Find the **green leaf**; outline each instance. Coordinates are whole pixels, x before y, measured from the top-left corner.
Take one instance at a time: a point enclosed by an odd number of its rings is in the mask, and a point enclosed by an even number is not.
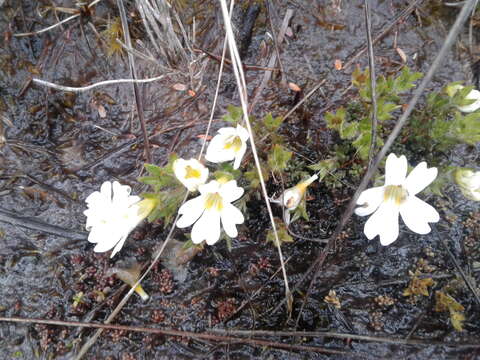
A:
[[[348,123],[344,122],[341,127],[340,131],[339,132],[341,139],[350,139],[354,138],[357,134],[358,130],[358,123]]]
[[[243,113],[241,107],[236,107],[232,105],[228,105],[227,108],[227,112],[228,113],[223,116],[223,120],[232,124],[232,125],[236,125],[237,124],[241,121]]]
[[[268,155],[268,163],[271,170],[277,172],[281,172],[286,169],[288,162],[292,156],[292,152],[287,150],[281,145],[275,144],[272,149]]]
[[[157,177],[162,176],[163,172],[163,169],[158,166],[151,164],[146,164],[148,163],[144,164],[145,168],[149,174],[153,177]]]
[[[282,123],[283,119],[284,118],[280,116],[275,118],[274,119],[271,113],[269,113],[265,116],[264,121],[265,127],[266,127],[268,131],[274,131],[278,130],[278,129]]]
[[[337,130],[338,131],[341,129],[345,121],[346,113],[346,112],[345,108],[341,107],[336,111],[338,112],[334,113],[329,112],[325,114],[325,118],[327,125],[328,128]]]
[[[402,70],[401,74],[394,80],[393,85],[393,91],[397,94],[403,93],[412,88],[415,87],[415,81],[423,77],[423,73],[416,72],[412,73],[406,65]]]
[[[307,166],[311,169],[315,171],[318,171],[319,181],[320,181],[329,173],[333,172],[338,166],[338,161],[337,157],[333,157],[328,159],[322,160],[315,164]]]
[[[275,223],[279,240],[281,245],[284,243],[291,243],[293,242],[293,238],[289,235],[286,225],[280,219],[276,218],[275,218]],[[273,229],[270,229],[267,234],[266,240],[267,242],[271,242],[275,245],[276,245],[275,236]]]
[[[401,106],[393,103],[386,103],[384,99],[379,99],[378,103],[377,104],[377,119],[380,121],[384,121],[388,120],[393,116],[390,114]]]

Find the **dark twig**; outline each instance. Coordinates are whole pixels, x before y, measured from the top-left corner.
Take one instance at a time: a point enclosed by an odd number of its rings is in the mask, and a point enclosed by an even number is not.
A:
[[[256,346],[267,347],[272,347],[279,348],[291,351],[295,350],[300,351],[312,352],[330,354],[342,354],[340,355],[352,354],[348,351],[345,351],[318,347],[316,346],[307,346],[290,344],[251,338],[244,338],[228,336],[218,335],[210,333],[198,333],[186,331],[181,331],[173,329],[164,329],[133,326],[116,325],[95,323],[90,323],[71,321],[66,321],[42,319],[33,318],[7,317],[0,317],[0,321],[7,322],[11,322],[29,324],[40,324],[60,326],[77,327],[96,328],[102,331],[107,329],[149,333],[192,338],[232,343],[242,343]],[[356,356],[363,356],[357,352]]]
[[[311,281],[306,295],[301,308],[300,315],[303,310],[314,283],[325,260],[329,252],[333,250],[336,239],[341,232],[353,213],[358,197],[364,190],[377,169],[380,163],[406,123],[415,106],[419,100],[423,92],[429,83],[437,69],[442,62],[461,29],[464,23],[472,10],[476,0],[468,0],[457,17],[449,33],[426,75],[416,90],[405,111],[397,122],[394,128],[380,151],[376,157],[374,163],[367,171],[342,216],[340,221],[328,243],[302,278],[300,284],[308,277],[311,272],[315,271]]]
[[[388,337],[373,336],[331,332],[325,331],[314,331],[310,332],[302,331],[280,331],[258,330],[239,330],[209,329],[204,332],[200,333],[170,329],[133,326],[118,325],[71,321],[51,320],[47,319],[12,317],[0,317],[0,322],[10,322],[26,324],[41,324],[57,326],[79,327],[118,330],[159,334],[192,338],[233,343],[244,343],[253,345],[273,347],[281,348],[289,350],[303,350],[323,353],[340,354],[351,354],[344,351],[310,346],[292,345],[285,343],[275,342],[261,339],[251,338],[255,336],[290,337],[333,338],[341,339],[383,343],[401,345],[424,346],[431,346],[433,345],[455,347],[457,349],[476,349],[480,348],[480,344],[443,342],[439,341],[414,339],[396,339]],[[363,354],[356,352],[355,356],[363,356]],[[244,336],[248,338],[236,337],[233,336]]]
[[[372,112],[371,127],[372,125],[371,134],[371,143],[369,153],[369,167],[371,167],[373,159],[375,153],[377,133],[377,110],[376,87],[375,60],[372,40],[371,29],[371,19],[370,0],[364,0],[364,4],[366,32],[367,38],[368,56],[369,66],[371,94]]]
[[[146,162],[151,163],[151,157],[150,146],[146,128],[143,107],[143,102],[139,94],[139,89],[137,83],[132,83],[136,106],[140,124],[144,140],[144,146],[145,156]],[[123,4],[123,0],[117,0],[117,6],[119,10],[126,47],[132,48],[131,40],[128,25],[125,9]],[[129,62],[130,71],[132,79],[137,79],[137,73],[135,65],[135,60],[133,55],[129,51],[127,54]]]
[[[475,287],[472,283],[470,279],[465,274],[457,260],[451,251],[446,240],[445,241],[445,237],[441,236],[437,230],[435,225],[432,225],[432,227],[433,231],[438,238],[441,242],[447,252],[447,253],[454,264],[457,270],[460,274],[463,280],[469,289],[472,293],[478,305],[480,306],[480,298],[477,292]]]
[[[286,85],[286,80],[284,71],[284,67],[283,67],[280,55],[279,43],[279,39],[276,35],[276,33],[272,19],[271,7],[274,5],[272,5],[269,0],[265,1],[265,7],[267,14],[267,15],[269,22],[270,29],[272,33],[275,49],[276,55],[279,65],[281,76],[281,83],[282,85]]]
[[[390,344],[417,345],[432,346],[430,345],[451,346],[457,348],[465,347],[466,348],[480,348],[480,344],[445,343],[447,342],[415,339],[409,339],[375,336],[362,335],[346,333],[340,333],[325,331],[281,331],[259,330],[246,330],[224,329],[209,329],[208,332],[227,335],[244,336],[261,336],[284,337],[303,337],[326,338],[333,338],[355,340],[384,343]]]
[[[36,218],[18,215],[14,213],[4,209],[0,208],[0,222],[5,222],[9,224],[26,228],[44,233],[48,233],[57,236],[71,239],[76,240],[87,240],[87,233],[70,229],[66,229],[58,226],[49,224],[37,219]]]

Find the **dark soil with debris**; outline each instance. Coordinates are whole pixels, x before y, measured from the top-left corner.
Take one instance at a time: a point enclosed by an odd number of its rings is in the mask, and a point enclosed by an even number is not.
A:
[[[480,334],[480,305],[461,278],[442,241],[446,242],[460,267],[474,285],[480,280],[480,209],[452,189],[443,197],[429,197],[442,216],[436,232],[420,237],[402,226],[399,239],[389,247],[380,247],[378,240],[368,241],[362,233],[364,220],[353,216],[326,261],[301,312],[308,282],[295,293],[291,320],[284,306],[276,308],[285,297],[277,250],[264,240],[270,224],[263,201],[252,199],[248,204],[248,217],[230,251],[224,241],[208,247],[179,269],[160,262],[142,284],[150,299],[144,302],[135,294],[112,323],[117,324],[204,332],[210,329],[252,330],[251,337],[272,342],[269,346],[116,330],[106,330],[84,357],[88,359],[208,359],[406,358],[411,359],[480,358],[479,338]],[[0,316],[103,323],[128,289],[108,271],[121,259],[147,264],[172,225],[144,224],[131,233],[122,251],[113,260],[106,254],[95,254],[85,232],[85,198],[105,181],[117,180],[132,187],[136,195],[146,189],[135,180],[144,173],[145,149],[131,84],[111,85],[79,93],[52,90],[32,82],[33,77],[76,88],[105,80],[131,78],[126,51],[110,42],[105,30],[120,15],[115,0],[102,0],[88,11],[69,0],[0,0]],[[327,81],[286,120],[281,129],[295,155],[315,162],[324,159],[336,140],[325,127],[324,114],[354,100],[355,93],[348,89],[354,66],[368,67],[363,2],[343,0],[284,0],[267,2],[250,0],[236,6],[233,17],[252,101],[264,75],[270,55],[275,54],[270,19],[277,34],[288,10],[294,11],[279,52],[287,86],[275,73],[258,96],[252,114],[261,118],[268,112],[283,116],[321,80]],[[172,0],[190,43],[182,43],[184,53],[167,47],[168,58],[153,46],[133,1],[124,1],[134,48],[145,56],[136,58],[137,77],[144,78],[166,75],[161,80],[138,86],[149,139],[152,163],[163,166],[172,152],[191,158],[201,146],[214,96],[224,36],[218,1]],[[377,74],[396,74],[405,64],[416,71],[427,72],[459,10],[433,0],[424,2],[395,24],[375,46]],[[1,321],[0,326],[0,359],[70,359],[93,334],[93,329],[35,324],[17,324]],[[304,237],[326,237],[331,234],[357,184],[333,189],[321,182],[311,186],[308,206],[310,221],[298,220],[292,230]],[[450,81],[472,81],[469,29],[467,24],[429,87],[436,90]],[[283,247],[290,284],[294,287],[325,245],[299,238]],[[412,1],[378,0],[371,5],[374,37],[400,14]],[[228,105],[240,105],[232,70],[226,66],[215,117],[214,130],[220,127]],[[449,311],[437,311],[435,292],[447,290],[464,307],[463,331],[454,329]],[[460,147],[452,162],[478,168],[478,150]],[[327,332],[352,336],[267,336],[255,330]],[[38,31],[75,14],[81,15],[41,34],[19,37],[14,34]],[[473,53],[478,52],[478,21],[472,20]],[[416,284],[425,288],[415,292],[412,274],[420,274]],[[183,231],[174,232],[175,241],[186,241]],[[279,191],[280,185],[270,182],[269,189]],[[434,282],[417,282],[428,277]]]

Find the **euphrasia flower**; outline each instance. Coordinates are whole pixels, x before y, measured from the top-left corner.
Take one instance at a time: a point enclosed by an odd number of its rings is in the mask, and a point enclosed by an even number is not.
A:
[[[125,241],[129,234],[153,209],[156,205],[156,200],[150,199],[141,200],[140,197],[130,195],[131,190],[130,186],[122,185],[116,181],[112,183],[107,181],[102,184],[100,191],[96,191],[89,195],[86,199],[88,209],[84,211],[84,215],[87,216],[86,229],[91,232],[88,237],[88,241],[96,244],[94,252],[105,252],[113,248],[111,258],[122,248]]]
[[[471,100],[472,102],[471,104],[462,106],[458,106],[458,109],[462,112],[468,113],[473,112],[479,109],[480,107],[480,91],[476,90],[477,89],[472,89],[465,97],[466,100]],[[455,85],[447,87],[447,94],[451,97],[453,97],[456,93],[458,91],[464,88],[464,86],[457,84],[455,84]]]
[[[306,180],[299,183],[293,187],[286,189],[280,198],[283,202],[283,204],[288,210],[292,211],[296,209],[305,195],[307,187],[311,184],[318,179],[318,175],[315,174]]]
[[[194,159],[187,160],[180,158],[175,160],[173,164],[173,168],[175,175],[180,182],[190,191],[196,191],[199,185],[204,184],[208,178],[209,170],[202,164],[198,160]]]
[[[475,171],[471,169],[460,168],[456,170],[454,177],[456,182],[459,186],[461,191],[465,197],[471,200],[476,201],[480,201],[480,171]]]
[[[246,143],[249,138],[249,132],[242,126],[238,124],[236,128],[230,127],[225,127],[218,130],[218,134],[213,137],[207,149],[205,158],[209,161],[215,163],[219,163],[234,160],[234,169],[238,169],[242,159],[246,151],[247,147]]]
[[[396,240],[399,234],[399,226],[398,219],[399,213],[409,229],[420,234],[426,234],[430,232],[429,222],[439,222],[439,214],[432,206],[415,196],[432,182],[437,176],[437,168],[427,168],[426,162],[420,162],[406,178],[408,164],[405,155],[398,157],[392,153],[387,158],[385,170],[385,185],[368,189],[362,192],[357,201],[358,207],[355,211],[356,215],[363,216],[373,214],[367,221],[364,228],[364,233],[370,240],[379,234],[381,244],[385,246],[390,244]]]
[[[237,186],[236,180],[226,181],[221,181],[213,180],[208,183],[199,186],[200,196],[188,201],[180,207],[179,212],[181,216],[176,225],[180,228],[184,228],[194,224],[191,233],[191,238],[193,243],[198,244],[205,240],[208,245],[212,245],[220,239],[221,225],[228,236],[233,238],[238,235],[236,225],[244,222],[244,217],[240,210],[230,203],[242,197],[244,189]]]
[[[285,209],[284,214],[284,219],[288,226],[290,222],[290,211],[294,211],[298,206],[302,200],[305,195],[308,186],[318,179],[318,175],[316,174],[305,180],[290,188],[286,189],[280,197],[271,201],[271,202],[284,204],[283,205]]]

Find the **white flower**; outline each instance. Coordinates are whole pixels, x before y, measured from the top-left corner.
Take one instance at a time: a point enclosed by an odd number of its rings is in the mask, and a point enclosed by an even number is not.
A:
[[[208,161],[216,163],[224,162],[234,160],[234,169],[238,169],[242,159],[246,151],[247,147],[246,143],[249,138],[249,132],[242,126],[238,124],[236,128],[230,127],[225,127],[218,130],[218,134],[214,136],[209,145],[205,157]]]
[[[175,160],[173,164],[173,169],[176,177],[188,190],[192,192],[197,190],[198,186],[205,183],[208,177],[209,171],[205,166],[195,159],[185,160],[181,158]]]
[[[235,179],[227,182],[213,180],[208,183],[199,186],[200,196],[188,201],[180,207],[179,212],[182,216],[177,222],[177,227],[184,228],[194,224],[191,233],[191,238],[193,243],[198,244],[205,240],[208,245],[212,245],[218,241],[220,237],[221,223],[227,235],[233,238],[238,235],[236,225],[244,222],[244,217],[240,210],[230,203],[242,197],[245,189],[238,187]]]
[[[469,199],[475,201],[480,201],[480,171],[474,171],[470,169],[459,168],[455,173],[455,180],[464,196]]]
[[[286,189],[279,199],[275,200],[275,201],[279,202],[283,199],[283,204],[288,211],[292,211],[297,208],[305,194],[307,187],[316,180],[318,179],[318,175],[316,174],[306,180],[299,183],[293,187]]]
[[[408,166],[407,160],[404,155],[398,158],[392,153],[387,158],[385,170],[385,185],[368,189],[363,192],[357,201],[358,207],[355,211],[356,215],[363,216],[373,214],[367,221],[364,228],[364,233],[370,240],[379,234],[381,244],[385,246],[390,244],[396,240],[399,234],[398,214],[400,214],[404,222],[410,230],[420,234],[427,234],[431,230],[428,222],[439,222],[439,214],[432,206],[415,196],[433,181],[437,175],[437,168],[427,168],[425,161],[418,164],[406,178]]]
[[[89,195],[86,199],[88,209],[83,212],[86,217],[87,215],[86,228],[90,233],[87,240],[92,243],[96,243],[94,250],[96,252],[105,252],[113,248],[111,258],[120,250],[129,234],[150,212],[156,204],[156,201],[152,199],[146,199],[141,201],[140,197],[130,195],[131,190],[129,186],[122,185],[116,181],[112,183],[107,181],[102,184],[100,192],[96,191]]]
[[[462,112],[468,113],[473,112],[479,109],[480,107],[480,91],[476,90],[477,89],[472,89],[465,97],[465,99],[470,100],[474,100],[472,104],[462,106],[458,106],[458,109]],[[447,93],[452,97],[454,96],[456,92],[464,88],[464,86],[457,84],[454,85],[447,88]]]
[[[316,174],[292,187],[287,189],[276,199],[270,199],[271,202],[281,204],[283,203],[284,208],[283,219],[288,226],[290,223],[290,212],[295,210],[298,206],[302,200],[305,195],[307,187],[316,180],[318,179],[318,175]]]

